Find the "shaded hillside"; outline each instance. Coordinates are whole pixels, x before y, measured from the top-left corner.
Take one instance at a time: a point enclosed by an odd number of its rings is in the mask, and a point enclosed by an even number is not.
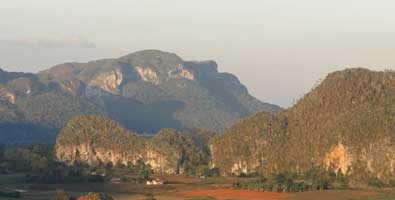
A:
[[[41,142],[45,141],[49,142],[53,142],[60,127],[64,126],[65,124],[72,116],[84,114],[104,114],[103,108],[87,100],[79,94],[74,94],[63,90],[60,84],[54,83],[44,84],[38,80],[36,76],[31,74],[27,75],[22,73],[10,73],[2,71],[2,80],[9,80],[2,84],[0,83],[0,143],[24,143]]]
[[[355,180],[365,180],[376,177],[389,183],[394,175],[395,151],[395,94],[395,73],[390,71],[386,72],[375,72],[364,69],[348,69],[329,74],[325,80],[291,108],[281,112],[276,116],[265,113],[260,113],[235,125],[223,135],[212,141],[211,148],[213,156],[212,165],[221,168],[224,173],[249,173],[257,171],[267,175],[275,172],[284,171],[302,174],[314,169],[324,169],[348,175]]]
[[[12,129],[7,126],[0,126],[0,142],[31,142],[35,135],[39,138],[50,136],[48,141],[52,141],[56,134],[73,116],[88,114],[98,114],[106,116],[121,123],[124,127],[135,132],[152,134],[163,128],[173,128],[179,130],[190,130],[198,128],[210,129],[219,132],[231,125],[234,121],[260,111],[277,112],[280,108],[271,104],[263,103],[251,96],[237,78],[231,74],[218,72],[216,63],[212,61],[198,62],[190,62],[184,61],[175,54],[154,50],[147,50],[134,53],[115,59],[106,59],[82,63],[69,63],[58,65],[37,74],[7,72],[0,70],[0,124],[15,124]],[[40,127],[40,131],[33,131],[26,137],[24,125],[18,128],[18,124],[25,124],[29,126]],[[21,135],[11,140],[6,134]]]
[[[155,132],[164,127],[182,129],[206,128],[218,131],[222,131],[236,120],[260,111],[277,112],[279,107],[263,103],[249,95],[247,90],[236,77],[230,74],[218,72],[216,63],[212,61],[202,62],[185,62],[175,54],[156,50],[146,50],[126,55],[117,59],[111,59],[99,60],[86,63],[71,63],[59,65],[38,74],[41,78],[48,81],[69,80],[75,78],[82,81],[90,87],[96,88],[95,92],[89,92],[88,96],[96,100],[103,101],[112,118],[122,122],[127,128],[139,132]],[[129,124],[136,124],[136,119],[148,115],[147,119],[153,116],[161,116],[160,120],[148,120],[151,126],[167,121],[168,123],[150,130],[143,122],[129,128]],[[140,104],[148,105],[147,110],[139,110]],[[118,98],[104,98],[102,93],[113,96]],[[153,113],[151,105],[155,105],[157,112]],[[113,109],[113,105],[123,105],[123,106]],[[130,110],[139,111],[134,114]]]
[[[69,164],[84,163],[92,165],[104,165],[121,163],[126,166],[130,161],[133,165],[140,161],[150,165],[154,171],[161,173],[176,174],[184,172],[202,164],[207,164],[209,159],[208,155],[206,144],[199,143],[200,139],[193,138],[188,135],[193,135],[197,136],[200,134],[180,133],[170,129],[164,129],[150,139],[138,136],[134,133],[132,133],[123,128],[117,123],[101,116],[82,116],[80,117],[74,117],[61,132],[57,137],[55,149],[56,158]]]

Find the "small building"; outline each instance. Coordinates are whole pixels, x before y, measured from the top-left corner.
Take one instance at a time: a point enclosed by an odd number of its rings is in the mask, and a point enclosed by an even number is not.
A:
[[[116,184],[120,184],[121,182],[121,178],[112,178],[110,181],[111,183]]]
[[[95,171],[90,173],[92,174],[90,175],[96,176],[100,176],[105,177],[106,175],[106,173],[104,172],[100,173],[100,172]]]
[[[146,185],[163,185],[165,184],[165,180],[162,178],[155,178],[157,179],[148,180],[146,183]]]

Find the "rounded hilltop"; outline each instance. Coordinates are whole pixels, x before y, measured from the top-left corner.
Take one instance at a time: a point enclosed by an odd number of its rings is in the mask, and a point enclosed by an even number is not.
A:
[[[130,63],[142,63],[142,65],[145,63],[149,62],[151,60],[156,60],[160,62],[178,64],[178,63],[182,63],[183,61],[177,54],[153,49],[149,49],[147,50],[143,50],[134,52],[118,58],[119,60]]]
[[[70,165],[77,163],[82,163],[95,166],[101,164],[105,165],[110,164],[114,165],[118,163],[124,164],[125,166],[129,163],[135,164],[141,161],[150,166],[156,173],[177,174],[182,173],[187,170],[191,170],[192,163],[208,163],[208,156],[207,147],[201,142],[204,138],[200,140],[193,133],[179,132],[172,129],[164,129],[154,136],[150,138],[139,136],[124,129],[117,123],[107,118],[100,116],[93,115],[91,116],[79,116],[72,118],[59,134],[56,141],[55,150],[55,156],[57,160],[62,161]]]
[[[378,72],[360,68],[354,68],[331,73],[318,85],[302,98],[292,107],[282,111],[276,115],[261,113],[241,121],[211,142],[212,165],[220,168],[223,173],[250,173],[259,172],[265,175],[278,172],[285,172],[303,174],[316,170],[323,170],[345,175],[352,180],[367,183],[371,180],[379,180],[386,184],[390,184],[395,170],[393,166],[395,159],[395,154],[382,152],[395,152],[394,136],[395,112],[395,72],[391,71]]]

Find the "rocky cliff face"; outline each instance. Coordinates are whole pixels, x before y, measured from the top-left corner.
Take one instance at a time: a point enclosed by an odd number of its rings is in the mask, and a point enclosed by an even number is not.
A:
[[[80,162],[94,166],[98,165],[100,163],[106,165],[110,163],[115,164],[120,163],[125,165],[125,166],[129,163],[136,165],[139,161],[143,161],[145,164],[149,164],[156,173],[177,174],[181,172],[176,170],[178,170],[177,161],[176,163],[163,159],[168,155],[164,155],[163,152],[159,152],[154,146],[150,145],[145,146],[137,151],[128,151],[126,152],[104,148],[95,148],[86,143],[78,145],[56,145],[56,158],[60,161],[70,164]],[[180,159],[181,159],[181,155],[177,155]],[[182,174],[182,168],[181,171]]]
[[[212,61],[198,62],[188,62],[183,60],[175,54],[156,50],[145,50],[126,55],[115,59],[105,59],[81,63],[69,63],[61,64],[35,74],[6,72],[0,69],[0,103],[8,105],[0,105],[3,109],[7,106],[8,114],[0,113],[0,132],[10,132],[9,125],[2,125],[7,117],[7,123],[12,120],[12,131],[20,135],[24,135],[30,130],[20,129],[21,123],[36,127],[39,132],[34,132],[30,135],[51,134],[53,139],[59,131],[73,116],[87,114],[101,114],[119,122],[128,129],[135,132],[153,134],[164,128],[173,128],[179,130],[189,130],[202,128],[220,132],[239,119],[260,111],[277,112],[280,108],[274,105],[263,103],[250,95],[247,90],[236,77],[230,74],[218,72],[216,63]],[[17,114],[19,116],[9,121],[10,116]],[[0,143],[8,143],[13,141],[2,141],[0,136]],[[21,138],[19,142],[27,139]]]
[[[211,155],[210,166],[219,168],[223,174],[260,173],[266,176],[281,172],[289,172],[303,175],[314,170],[324,170],[344,175],[359,182],[366,182],[372,178],[377,178],[386,183],[394,182],[395,168],[395,72],[374,72],[364,69],[349,69],[329,74],[326,79],[292,107],[277,114],[262,112],[240,121],[222,135],[212,139],[206,149],[192,137],[169,130],[161,131],[152,139],[142,138],[123,129],[117,123],[98,116],[77,117],[70,121],[58,136],[56,146],[56,155],[59,160],[69,163],[81,162],[93,165],[99,163],[134,163],[140,160],[151,165],[156,172],[176,174],[208,161]],[[189,63],[189,69],[193,73],[195,80],[205,79],[213,81],[212,77],[205,74],[216,70],[213,65],[200,71],[195,70],[195,64]],[[220,78],[228,80],[223,88],[233,88],[242,92],[246,89],[242,87],[235,87],[237,80],[232,75],[224,74]],[[220,93],[219,87],[210,88]],[[149,84],[155,88],[155,84]]]
[[[338,145],[331,148],[329,152],[327,152],[324,158],[324,165],[326,170],[330,170],[332,168],[335,172],[339,171],[344,174],[347,174],[348,169],[351,167],[351,162],[352,162],[350,153],[348,149],[342,144],[338,144]]]
[[[190,165],[192,161],[197,162],[201,158],[208,157],[202,149],[190,138],[186,135],[168,129],[160,131],[156,136],[150,139],[140,137],[127,131],[114,122],[105,118],[97,116],[85,116],[83,117],[76,117],[71,120],[58,136],[55,148],[55,155],[58,160],[71,164],[78,162],[93,165],[113,163],[113,165],[120,163],[127,165],[129,163],[135,164],[140,161],[150,165],[154,171],[158,173],[175,174],[183,173]]]
[[[113,70],[108,72],[104,72],[99,74],[95,76],[89,81],[88,85],[95,87],[98,87],[108,92],[117,94],[118,92],[119,94],[119,87],[121,84],[123,80],[123,75],[118,67]]]
[[[218,167],[225,173],[245,173],[260,172],[267,175],[281,171],[285,171],[302,174],[314,169],[324,169],[337,173],[341,173],[359,180],[371,178],[378,178],[389,183],[394,175],[395,127],[395,108],[393,104],[395,97],[395,72],[375,72],[364,69],[350,69],[332,73],[319,85],[292,107],[281,112],[276,116],[266,113],[261,113],[240,122],[222,135],[211,142],[212,157],[212,167]]]
[[[159,77],[157,73],[154,69],[150,68],[149,67],[145,68],[139,66],[135,66],[137,67],[135,68],[139,75],[142,80],[149,83],[156,85],[159,85],[161,83],[159,79]]]
[[[0,85],[0,101],[7,102],[5,103],[15,104],[16,101],[16,97],[14,93],[6,88]]]

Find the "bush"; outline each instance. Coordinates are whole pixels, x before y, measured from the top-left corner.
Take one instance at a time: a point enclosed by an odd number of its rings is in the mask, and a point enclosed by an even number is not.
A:
[[[368,185],[372,187],[380,188],[385,186],[385,185],[381,180],[376,177],[373,177],[368,180]]]
[[[139,184],[144,183],[146,180],[142,178],[131,178],[124,176],[122,176],[121,179],[122,182],[132,183]]]
[[[88,196],[88,200],[112,200],[114,199],[110,196],[106,194],[102,193],[96,193],[90,192],[89,194],[88,192],[87,198]]]
[[[282,192],[300,192],[314,190],[325,190],[330,189],[330,180],[325,176],[314,175],[310,183],[302,180],[298,180],[296,175],[285,173],[281,173],[276,175],[272,179],[260,178],[253,181],[243,182],[237,182],[233,184],[233,189],[242,189],[258,191]]]
[[[52,200],[71,200],[71,197],[62,190],[57,190],[54,197],[53,196]]]
[[[395,180],[394,179],[390,179],[392,180],[389,180],[388,185],[390,187],[395,187]]]
[[[241,173],[237,176],[240,177],[257,177],[260,175],[256,172],[252,173]]]

